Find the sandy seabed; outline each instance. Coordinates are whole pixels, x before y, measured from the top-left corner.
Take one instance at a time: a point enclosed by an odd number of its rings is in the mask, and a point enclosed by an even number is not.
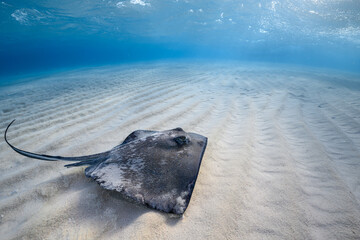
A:
[[[236,63],[213,64],[195,63],[154,63],[115,66],[80,70],[55,74],[0,88],[0,125],[2,134],[11,119],[17,118],[8,135],[9,141],[19,148],[43,154],[69,156],[87,155],[108,150],[117,145],[132,131],[138,129],[163,130],[178,127],[207,136],[208,144],[190,204],[183,217],[179,218],[137,205],[118,198],[84,175],[84,167],[66,169],[63,162],[46,162],[27,158],[17,154],[0,139],[0,239],[360,239],[360,77],[342,73],[282,66],[255,65]]]

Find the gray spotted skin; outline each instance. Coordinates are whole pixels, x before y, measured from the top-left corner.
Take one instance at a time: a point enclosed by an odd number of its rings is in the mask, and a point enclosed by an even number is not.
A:
[[[182,214],[188,205],[194,187],[201,161],[202,156],[206,146],[207,139],[200,135],[192,133],[186,133],[181,128],[177,129],[159,132],[137,131],[131,134],[128,138],[133,134],[138,134],[139,137],[135,137],[130,141],[125,140],[123,144],[116,147],[111,150],[107,159],[95,165],[88,167],[85,172],[87,176],[93,178],[103,187],[110,190],[114,190],[122,193],[127,197],[144,204],[162,211]],[[188,143],[180,144],[174,139],[179,137],[184,137],[189,140]]]
[[[124,197],[139,203],[158,210],[170,213],[183,214],[189,203],[195,184],[198,174],[201,162],[207,143],[207,138],[201,135],[193,133],[188,133],[179,128],[163,131],[158,131],[138,130],[132,133],[125,139],[123,143],[106,152],[87,156],[77,157],[67,157],[43,155],[27,152],[19,149],[10,144],[7,140],[6,135],[11,122],[5,132],[5,140],[13,150],[23,155],[33,158],[50,161],[64,160],[65,161],[77,161],[64,166],[71,167],[85,165],[90,165],[85,170],[85,175],[99,183],[103,188],[121,193]]]

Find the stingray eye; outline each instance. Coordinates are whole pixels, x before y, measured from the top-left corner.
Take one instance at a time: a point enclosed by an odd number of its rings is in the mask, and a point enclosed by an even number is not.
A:
[[[181,145],[188,144],[190,141],[190,139],[185,136],[177,136],[179,137],[175,137],[174,139],[177,144],[181,146]]]

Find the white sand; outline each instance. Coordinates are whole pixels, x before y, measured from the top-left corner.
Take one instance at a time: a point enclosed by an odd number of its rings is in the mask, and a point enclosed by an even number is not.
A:
[[[268,239],[360,239],[360,77],[305,69],[235,64],[159,64],[152,64],[101,68],[56,74],[34,81],[0,88],[0,121],[1,133],[13,118],[18,118],[8,133],[11,143],[26,150],[45,154],[71,156],[91,154],[107,150],[120,143],[128,134],[137,129],[163,130],[178,127],[207,136],[209,141],[189,207],[181,219],[116,198],[84,175],[84,168],[65,169],[62,162],[47,162],[26,158],[13,152],[2,139],[0,143],[0,239]]]

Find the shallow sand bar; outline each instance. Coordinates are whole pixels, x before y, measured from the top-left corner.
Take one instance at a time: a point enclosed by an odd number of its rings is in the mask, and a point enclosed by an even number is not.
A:
[[[262,239],[360,239],[360,77],[341,73],[291,68],[284,66],[247,65],[239,63],[209,64],[199,63],[154,63],[127,65],[89,69],[55,74],[15,85],[0,87],[0,128],[2,132],[12,119],[17,118],[8,135],[10,142],[21,149],[45,154],[69,156],[87,155],[108,150],[117,145],[132,131],[138,129],[163,130],[178,127],[207,136],[209,140],[198,178],[189,207],[181,219],[130,203],[103,189],[84,175],[84,167],[66,169],[63,162],[47,162],[26,158],[15,153],[1,139],[0,146],[0,239],[22,238],[27,239]]]

